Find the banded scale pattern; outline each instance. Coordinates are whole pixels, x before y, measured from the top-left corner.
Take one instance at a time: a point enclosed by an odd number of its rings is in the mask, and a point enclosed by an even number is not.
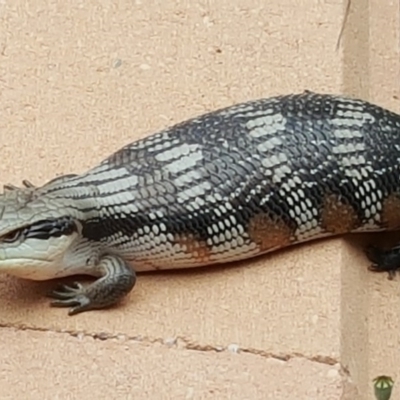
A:
[[[129,261],[136,271],[200,266],[243,259],[290,245],[320,237],[358,231],[398,230],[400,222],[400,117],[396,114],[364,101],[337,96],[305,92],[252,101],[209,113],[179,124],[126,146],[84,174],[58,178],[34,190],[36,201],[47,199],[64,204],[64,214],[73,215],[81,222],[83,238],[95,247],[112,251]]]

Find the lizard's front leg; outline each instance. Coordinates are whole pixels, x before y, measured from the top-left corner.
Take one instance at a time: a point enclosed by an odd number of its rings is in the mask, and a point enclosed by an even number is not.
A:
[[[111,306],[118,302],[132,290],[136,282],[136,275],[134,270],[121,257],[114,255],[105,255],[99,260],[98,268],[102,276],[93,283],[87,286],[81,284],[76,282],[71,285],[61,285],[55,290],[49,294],[50,298],[58,299],[51,302],[51,305],[57,307],[71,307],[69,311],[69,315],[74,315],[84,311],[103,308]]]

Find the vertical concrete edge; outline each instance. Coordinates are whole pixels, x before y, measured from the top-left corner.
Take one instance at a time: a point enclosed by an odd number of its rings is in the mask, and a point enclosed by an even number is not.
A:
[[[365,257],[361,262],[364,266],[363,270],[353,268],[358,256],[357,249],[350,247],[343,254],[342,267],[341,322],[341,359],[343,371],[343,399],[374,399],[372,381],[379,374],[391,375],[394,379],[399,378],[398,367],[400,360],[399,344],[400,314],[398,310],[399,293],[382,275],[377,276],[365,270]],[[399,55],[400,33],[400,5],[398,1],[360,0],[344,0],[344,24],[340,44],[343,67],[342,72],[342,90],[344,94],[370,101],[399,113],[400,109],[400,60]],[[392,398],[397,398],[394,392]]]

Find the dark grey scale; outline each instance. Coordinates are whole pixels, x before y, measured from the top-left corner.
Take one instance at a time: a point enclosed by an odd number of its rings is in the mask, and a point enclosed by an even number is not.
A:
[[[206,211],[204,212],[199,212],[196,216],[189,219],[185,218],[185,216],[176,216],[169,219],[163,219],[162,221],[167,228],[168,232],[174,235],[192,235],[194,239],[200,242],[206,242],[210,236],[206,228],[216,222],[216,217],[214,211]]]
[[[396,116],[398,127],[388,131],[387,125],[383,131],[379,123],[372,125],[368,129],[369,135],[366,131],[364,138],[366,148],[372,150],[363,154],[366,159],[371,165],[373,173],[371,174],[376,184],[375,192],[381,191],[384,198],[391,194],[399,192],[400,184],[400,156],[399,147],[395,149],[395,145],[400,146],[400,118]],[[379,114],[374,117],[379,118]]]
[[[147,225],[150,221],[147,215],[138,215],[132,216],[109,214],[108,217],[96,218],[88,219],[90,220],[81,221],[82,225],[82,235],[90,240],[100,242],[107,241],[112,236],[122,234],[127,235],[129,238],[139,227]]]
[[[332,171],[329,177],[326,176],[327,172],[320,169],[312,175],[306,170],[303,174],[299,174],[300,178],[303,183],[312,182],[318,182],[318,185],[314,185],[310,187],[304,184],[302,185],[302,189],[305,194],[305,197],[311,201],[313,207],[321,212],[326,196],[331,195],[337,195],[343,203],[350,205],[355,211],[360,220],[364,219],[364,213],[359,200],[354,195],[356,188],[351,180],[340,171],[338,163],[335,161],[331,161],[325,170]],[[297,167],[295,164],[294,168],[296,171]]]
[[[46,185],[52,185],[56,183],[62,183],[68,181],[73,181],[74,178],[79,178],[79,175],[75,174],[67,174],[65,175],[59,176],[50,180],[51,181],[46,182]]]
[[[181,217],[159,219],[156,221],[151,221],[147,215],[140,214],[130,215],[120,215],[118,216],[111,214],[104,216],[100,219],[100,218],[91,219],[83,222],[83,235],[90,240],[97,241],[106,241],[111,237],[122,234],[129,239],[136,233],[138,229],[144,226],[151,226],[163,222],[168,223],[167,228],[169,233],[173,233],[172,228],[178,233],[184,232],[185,230],[181,221]]]
[[[163,131],[150,137],[150,140],[145,138],[133,143],[127,145],[114,153],[102,162],[106,164],[110,164],[116,167],[124,167],[129,171],[135,173],[139,172],[143,173],[146,171],[151,171],[155,166],[158,168],[160,167],[159,163],[154,156],[165,150],[150,152],[147,148],[154,146],[161,141],[167,131]],[[134,166],[134,170],[129,169]],[[145,164],[142,160],[146,160]]]
[[[207,239],[213,239],[214,235],[209,233],[207,228],[215,224],[219,227],[219,222],[223,222],[226,218],[226,215],[218,216],[213,209],[203,211],[199,212],[196,216],[192,216],[192,218],[178,217],[179,216],[161,220],[167,226],[167,231],[175,235],[192,235],[193,238],[200,242],[207,242]],[[238,210],[229,213],[229,215],[234,216],[240,215],[242,213]]]
[[[199,169],[204,176],[204,179],[208,179],[215,188],[215,192],[220,193],[222,197],[228,200],[233,191],[251,180],[255,173],[256,162],[250,162],[246,160],[246,154],[240,159],[243,160],[243,164],[239,165],[237,160],[234,155],[230,155],[230,151],[226,149],[219,149],[217,157],[214,149],[204,148],[203,151],[204,165],[203,169]],[[251,156],[249,154],[247,158]]]
[[[196,240],[206,242],[209,235],[207,231],[207,226],[210,226],[215,220],[215,213],[207,212],[199,212],[196,216],[192,215],[185,223],[177,224],[170,224],[167,220],[162,221],[167,225],[167,230],[174,234],[192,234]]]
[[[396,168],[396,173],[386,171],[381,173],[377,176],[375,180],[377,189],[381,191],[383,195],[383,199],[393,194],[396,194],[400,196],[399,190],[400,182],[400,169]]]
[[[291,217],[289,212],[292,208],[287,201],[287,198],[283,196],[274,189],[273,193],[264,191],[259,194],[252,196],[250,201],[240,203],[246,206],[240,210],[236,210],[233,214],[238,222],[240,224],[244,227],[245,231],[248,231],[250,221],[257,215],[262,214],[272,219],[277,219],[293,232],[298,228],[297,222]],[[268,201],[261,205],[261,199],[267,194],[270,196]],[[236,199],[232,201],[234,207]]]
[[[115,224],[116,220],[114,216],[114,218],[108,221],[104,221],[104,224],[102,224],[100,218],[95,218],[87,220],[80,221],[82,225],[82,235],[89,240],[96,241],[100,242],[107,239],[110,234],[110,228],[115,231]]]
[[[312,93],[310,92],[308,96],[301,95],[297,95],[293,96],[294,102],[293,100],[295,110],[304,110],[306,114],[313,119],[319,119],[328,121],[332,119],[337,117],[338,113],[344,103],[338,99],[334,97]],[[299,100],[299,98],[303,98],[303,101]]]
[[[179,124],[174,130],[174,134],[181,138],[185,143],[192,144],[200,144],[209,145],[210,143],[217,144],[219,138],[229,139],[231,132],[237,130],[237,125],[231,120],[225,118],[218,114],[211,113],[204,116],[204,118],[191,120],[189,124],[185,123]]]

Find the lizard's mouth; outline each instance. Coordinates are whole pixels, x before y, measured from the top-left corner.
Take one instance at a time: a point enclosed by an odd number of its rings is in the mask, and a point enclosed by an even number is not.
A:
[[[22,278],[36,280],[42,280],[53,279],[58,277],[63,268],[63,258],[67,250],[77,235],[73,234],[65,236],[51,237],[44,240],[33,238],[29,238],[19,243],[5,243],[0,242],[0,272],[7,273]]]
[[[0,268],[1,270],[1,265],[6,262],[19,263],[33,262],[44,263],[48,263],[52,262],[51,260],[43,258],[22,257],[16,258],[4,258],[4,259],[0,257]]]
[[[49,260],[43,260],[23,258],[17,258],[15,259],[8,259],[5,263],[2,259],[0,262],[0,272],[4,272],[17,277],[25,279],[38,280],[45,280],[54,278],[57,271],[57,266]]]

